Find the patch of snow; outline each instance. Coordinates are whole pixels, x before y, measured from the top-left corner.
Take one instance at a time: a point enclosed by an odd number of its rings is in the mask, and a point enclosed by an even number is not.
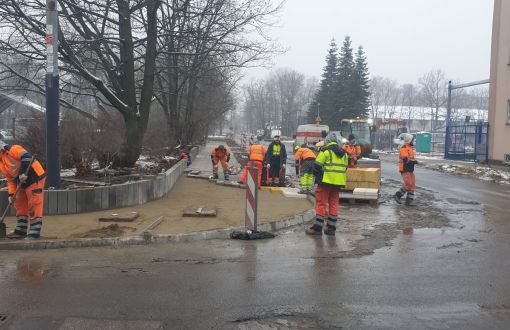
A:
[[[152,161],[142,160],[138,160],[135,164],[141,168],[153,168],[158,166],[158,164],[156,162]]]
[[[76,168],[72,168],[74,169],[65,169],[61,170],[60,175],[60,176],[65,178],[66,177],[71,177],[75,176],[76,172]]]

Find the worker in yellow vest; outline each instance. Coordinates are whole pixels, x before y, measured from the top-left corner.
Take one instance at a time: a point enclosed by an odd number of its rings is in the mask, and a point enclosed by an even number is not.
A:
[[[265,157],[265,165],[269,173],[270,185],[275,186],[280,185],[280,178],[281,176],[285,177],[285,171],[286,167],[287,155],[285,145],[281,143],[279,135],[275,135],[272,143],[268,146],[267,151]]]
[[[327,220],[327,228],[323,230],[326,235],[335,235],[339,206],[339,193],[341,188],[345,187],[346,183],[346,173],[348,166],[348,157],[345,151],[338,145],[338,141],[335,134],[331,133],[325,139],[325,144],[316,158],[314,165],[314,170],[315,180],[318,185],[315,193],[316,205],[315,203],[316,217],[315,222],[312,227],[306,230],[306,234],[313,235],[322,235],[324,224]]]

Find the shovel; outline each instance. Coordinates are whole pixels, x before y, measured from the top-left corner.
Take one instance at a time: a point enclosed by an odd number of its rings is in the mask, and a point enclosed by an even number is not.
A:
[[[21,187],[21,183],[17,185],[15,192],[12,199],[11,200],[4,211],[2,216],[0,220],[0,238],[6,237],[6,226],[4,222],[4,220],[7,214],[19,191]],[[32,165],[35,160],[35,155],[34,155],[27,169],[23,174],[28,175],[29,170],[31,169]]]

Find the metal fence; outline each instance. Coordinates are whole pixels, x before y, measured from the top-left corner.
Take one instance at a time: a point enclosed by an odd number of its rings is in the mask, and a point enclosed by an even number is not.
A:
[[[445,142],[445,159],[480,162],[487,162],[488,158],[488,133],[489,127],[488,123],[475,123],[477,124],[451,125],[446,127]]]

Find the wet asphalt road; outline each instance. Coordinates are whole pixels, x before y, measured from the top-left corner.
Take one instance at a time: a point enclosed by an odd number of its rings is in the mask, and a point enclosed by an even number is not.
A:
[[[438,229],[419,229],[397,236],[392,245],[376,250],[374,254],[358,258],[339,258],[330,252],[348,248],[345,238],[339,236],[318,238],[305,237],[302,227],[286,230],[273,240],[247,242],[235,241],[206,241],[142,247],[73,249],[0,253],[0,329],[92,329],[97,328],[120,329],[274,329],[279,328],[418,329],[510,329],[510,249],[509,193],[506,187],[420,169],[417,173],[418,191],[424,188],[436,191],[437,195],[456,203],[470,203],[477,200],[487,204],[482,212],[469,212],[469,208],[448,216],[463,225]],[[383,178],[398,180],[392,164],[383,163]],[[479,190],[486,194],[479,197]]]

